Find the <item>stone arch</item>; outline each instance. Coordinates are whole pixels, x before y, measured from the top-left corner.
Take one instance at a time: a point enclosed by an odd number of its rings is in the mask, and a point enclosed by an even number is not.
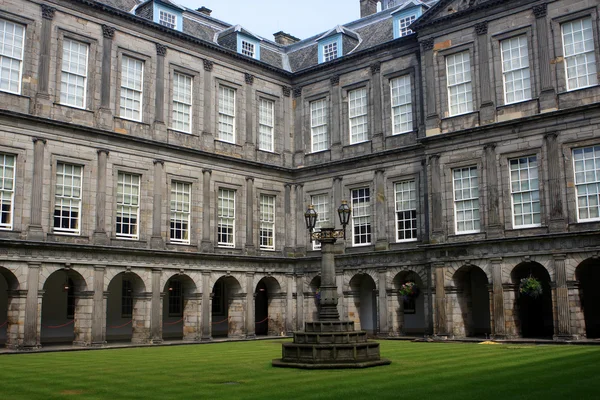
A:
[[[112,342],[125,341],[135,343],[145,343],[149,339],[150,325],[150,320],[149,316],[150,308],[150,295],[147,291],[147,287],[143,279],[137,273],[129,271],[120,271],[115,274],[111,273],[107,274],[110,278],[105,294],[106,300],[106,340]]]
[[[148,291],[152,286],[151,274],[151,270],[147,269],[130,268],[116,267],[110,267],[106,269],[104,277],[104,290],[107,291],[109,286],[113,281],[115,277],[119,276],[121,274],[128,274],[125,276],[131,276],[135,275],[136,287],[141,280],[143,288],[142,292]],[[140,280],[139,282],[137,278]]]
[[[589,339],[593,338],[595,339],[600,338],[600,291],[597,290],[600,283],[600,259],[597,257],[592,257],[581,262],[577,267],[575,271],[576,286],[580,289],[575,293],[575,302],[578,306],[578,319],[584,321],[585,325],[585,332],[581,332]]]
[[[18,298],[13,295],[21,287],[18,279],[12,271],[7,268],[0,266],[0,344],[12,345],[17,343],[19,335],[18,329],[19,317],[19,307],[17,306]]]
[[[377,333],[377,285],[371,274],[365,272],[361,273],[359,272],[352,277],[348,283],[349,291],[346,292],[348,299],[348,309],[349,319],[354,321],[359,330],[363,330],[371,334]]]
[[[318,321],[318,313],[320,308],[319,299],[317,295],[317,291],[321,286],[321,278],[320,274],[315,274],[311,277],[307,277],[307,284],[304,295],[307,306],[306,308],[308,317],[307,321]]]
[[[488,337],[491,333],[490,290],[490,276],[480,267],[472,264],[468,264],[456,269],[451,279],[452,287],[447,290],[447,295],[451,300],[451,312],[452,334],[459,337]]]
[[[255,286],[254,293],[254,297],[255,305],[254,309],[255,313],[255,333],[258,335],[278,335],[285,330],[285,293],[282,292],[280,283],[274,276],[266,276],[261,278]]]
[[[163,288],[162,311],[162,335],[164,340],[197,340],[199,333],[199,312],[200,296],[197,290],[197,286],[193,279],[188,275],[184,273],[174,273],[169,276],[161,287]]]
[[[426,281],[426,275],[409,268],[405,267],[394,271],[395,273],[392,277],[392,284],[391,282],[392,294],[389,299],[392,306],[390,311],[391,317],[391,330],[393,334],[409,335],[420,334],[424,334],[427,328],[426,324],[427,308],[428,303]],[[414,282],[418,288],[418,292],[416,296],[407,296],[406,298],[400,294],[400,289],[406,282]]]
[[[243,290],[239,280],[231,274],[221,276],[216,279],[212,288],[212,336],[243,337],[245,333],[245,308],[246,294]]]
[[[475,261],[461,262],[455,262],[451,263],[446,267],[445,272],[445,278],[446,284],[452,286],[456,283],[455,280],[455,276],[457,271],[464,268],[466,266],[476,266],[479,270],[485,274],[488,284],[491,284],[493,278],[492,275],[491,264],[487,263],[483,260],[479,260],[480,262]]]
[[[379,275],[376,269],[372,268],[361,270],[356,271],[356,270],[345,271],[343,281],[343,291],[351,290],[351,282],[356,276],[361,275],[369,276],[375,284],[376,291],[379,287]]]
[[[394,281],[398,275],[403,272],[410,272],[416,274],[424,285],[423,288],[425,288],[427,284],[428,280],[428,271],[425,267],[421,266],[399,266],[393,267],[388,269],[388,283],[387,287],[393,287]]]

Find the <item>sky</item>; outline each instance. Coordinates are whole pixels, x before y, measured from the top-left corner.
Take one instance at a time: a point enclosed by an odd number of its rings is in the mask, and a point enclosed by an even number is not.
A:
[[[192,9],[197,9],[204,6],[212,10],[212,17],[234,25],[239,24],[251,32],[269,40],[273,40],[273,33],[283,31],[299,38],[304,39],[330,29],[336,26],[353,21],[360,18],[360,11],[359,0],[298,0],[294,1],[286,0],[170,0],[176,3]]]

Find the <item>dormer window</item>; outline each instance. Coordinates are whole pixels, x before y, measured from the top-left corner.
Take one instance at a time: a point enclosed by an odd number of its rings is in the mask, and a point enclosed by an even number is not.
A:
[[[406,4],[410,7],[408,8],[402,8],[398,10],[393,13],[394,19],[393,23],[394,27],[393,31],[394,33],[394,39],[406,36],[412,34],[413,32],[409,27],[412,23],[422,15],[423,11],[423,6],[415,6],[415,2]]]
[[[324,62],[330,61],[337,58],[338,54],[337,42],[333,42],[327,44],[323,46],[323,58]]]
[[[167,27],[172,29],[176,29],[177,25],[177,17],[176,15],[166,11],[160,9],[159,14],[159,24],[160,24]]]
[[[408,28],[410,24],[416,20],[416,14],[413,14],[403,18],[398,19],[399,37],[401,37],[406,36],[413,33],[413,31]]]
[[[260,60],[260,40],[256,37],[250,37],[249,35],[238,32],[237,35],[237,51],[238,53],[248,57]]]
[[[243,39],[241,41],[241,53],[244,55],[254,58],[255,56],[255,46],[254,44]]]
[[[342,34],[337,34],[320,40],[318,46],[318,62],[322,63],[334,60],[342,56]]]

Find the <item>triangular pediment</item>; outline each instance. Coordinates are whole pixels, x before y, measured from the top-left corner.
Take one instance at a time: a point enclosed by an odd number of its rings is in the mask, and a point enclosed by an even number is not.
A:
[[[456,15],[462,15],[477,8],[484,3],[491,3],[496,2],[493,0],[440,0],[427,11],[413,26],[417,30],[421,27],[432,23],[438,20],[444,19]]]

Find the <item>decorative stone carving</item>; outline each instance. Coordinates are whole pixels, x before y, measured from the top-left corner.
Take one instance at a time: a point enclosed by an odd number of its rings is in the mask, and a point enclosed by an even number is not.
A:
[[[336,74],[337,75],[333,75],[330,79],[330,82],[332,86],[337,86],[339,83],[340,76]]]
[[[430,39],[426,39],[421,42],[421,45],[424,51],[432,50],[434,46],[434,39],[432,38],[428,38]]]
[[[156,48],[158,57],[159,56],[165,56],[167,52],[167,48],[165,45],[158,43],[156,43]]]
[[[42,13],[42,17],[45,19],[52,20],[54,17],[56,10],[54,7],[49,6],[45,4],[41,4]]]
[[[293,89],[293,92],[294,98],[298,98],[301,97],[302,92],[302,88],[301,87],[297,87]]]
[[[487,34],[488,30],[488,25],[487,21],[483,21],[485,22],[477,23],[475,26],[475,30],[477,35],[483,35]]]
[[[253,84],[254,80],[254,75],[247,73],[244,74],[246,84],[251,85]]]
[[[288,86],[282,86],[282,91],[284,96],[286,97],[290,97],[292,88]]]
[[[113,39],[114,37],[115,32],[115,28],[111,26],[106,25],[102,25],[103,38],[104,37],[109,39]]]
[[[533,12],[536,19],[538,18],[542,18],[546,17],[547,13],[547,4],[545,3],[543,4],[533,6]]]
[[[381,63],[379,62],[374,62],[376,63],[372,64],[370,68],[373,75],[379,73],[381,69]]]
[[[204,70],[209,72],[212,71],[213,67],[213,62],[209,60],[205,59],[203,59],[203,62]]]

